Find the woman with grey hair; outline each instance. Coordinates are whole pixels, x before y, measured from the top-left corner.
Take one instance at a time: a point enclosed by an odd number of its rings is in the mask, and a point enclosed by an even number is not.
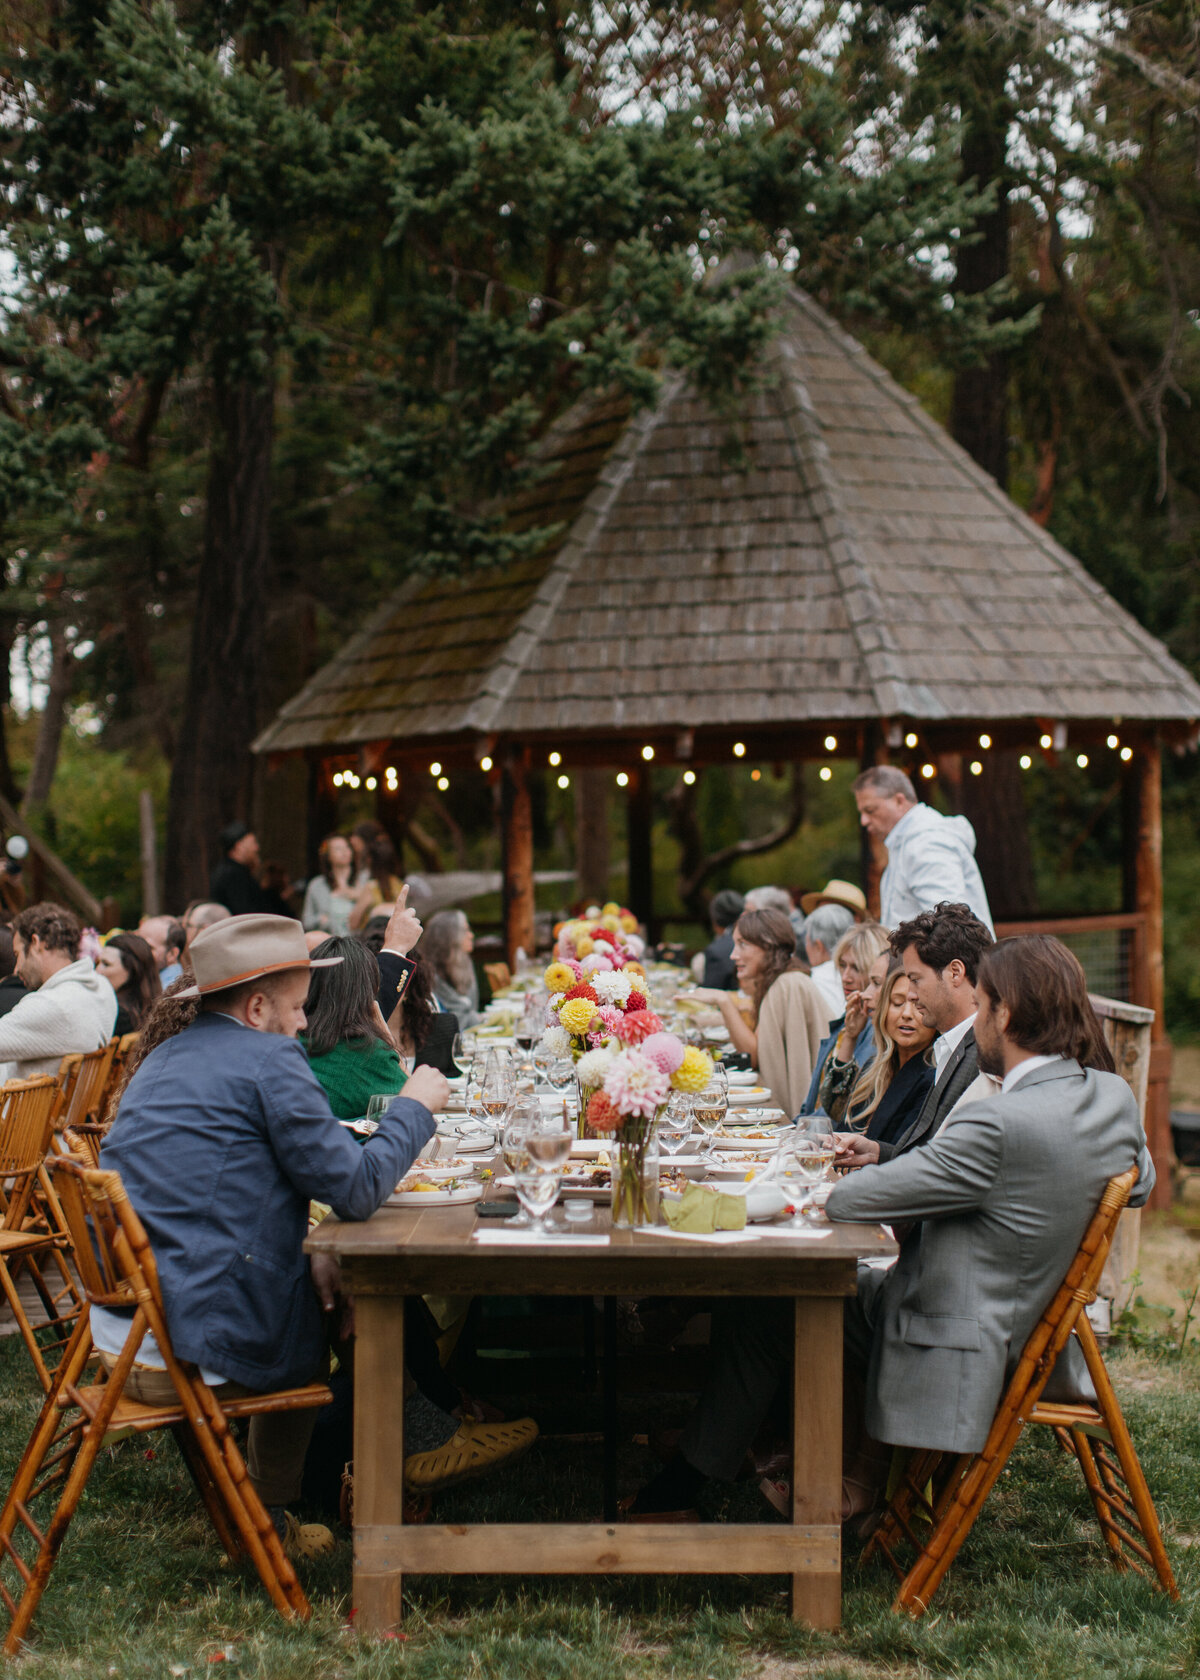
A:
[[[428,966],[434,994],[442,1008],[457,1015],[460,1030],[464,1032],[477,1025],[481,1018],[478,981],[470,956],[475,941],[466,914],[457,908],[436,912],[426,925],[416,953]]]

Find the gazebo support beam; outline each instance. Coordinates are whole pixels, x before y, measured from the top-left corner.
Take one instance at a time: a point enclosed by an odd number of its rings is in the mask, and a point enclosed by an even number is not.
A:
[[[654,926],[652,836],[652,783],[651,770],[648,763],[631,773],[627,804],[628,906],[645,928],[652,942],[656,936]]]
[[[1130,908],[1144,918],[1133,967],[1133,1001],[1156,1011],[1151,1031],[1151,1050],[1146,1109],[1146,1131],[1158,1178],[1149,1207],[1168,1207],[1171,1199],[1170,1067],[1172,1050],[1166,1032],[1164,1014],[1162,830],[1161,792],[1162,788],[1161,752],[1157,738],[1137,743],[1127,772],[1129,797],[1125,807],[1126,890]]]
[[[505,947],[509,964],[515,966],[517,950],[523,950],[531,959],[536,952],[532,806],[528,785],[527,754],[515,749],[506,757],[502,786],[504,900]]]

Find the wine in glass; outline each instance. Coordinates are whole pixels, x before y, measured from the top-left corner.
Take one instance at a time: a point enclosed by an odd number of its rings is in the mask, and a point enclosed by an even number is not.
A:
[[[704,1154],[707,1160],[712,1160],[713,1138],[725,1120],[728,1104],[727,1087],[710,1082],[702,1091],[696,1093],[692,1100],[692,1113],[696,1123],[707,1139]]]
[[[691,1098],[687,1093],[673,1090],[657,1121],[657,1134],[660,1142],[669,1156],[673,1156],[680,1151],[691,1135],[693,1122]]]
[[[828,1121],[824,1118],[804,1124],[798,1122],[780,1144],[776,1178],[790,1194],[796,1209],[802,1214],[810,1201],[814,1187],[831,1175],[834,1158],[833,1138],[828,1129]]]
[[[496,1122],[504,1114],[513,1099],[515,1088],[515,1075],[510,1059],[501,1052],[493,1051],[488,1055],[481,1087],[481,1105],[488,1118]]]
[[[456,1033],[453,1038],[451,1049],[451,1060],[455,1070],[454,1078],[462,1073],[465,1063],[465,1053],[462,1033]]]

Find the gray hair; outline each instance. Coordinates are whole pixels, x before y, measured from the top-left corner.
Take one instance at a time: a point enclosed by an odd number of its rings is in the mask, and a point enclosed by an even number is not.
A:
[[[461,939],[469,930],[469,919],[461,909],[446,909],[437,912],[426,924],[417,948],[417,955],[427,963],[435,986],[446,981],[459,993],[468,993],[474,976],[471,959],[461,950]]]
[[[819,905],[809,914],[804,929],[804,938],[823,945],[831,954],[841,938],[855,922],[853,912],[844,906],[832,903]]]
[[[886,797],[901,795],[915,804],[917,797],[912,781],[904,771],[892,765],[877,765],[869,768],[860,774],[853,783],[853,792],[870,791]]]
[[[745,894],[744,905],[747,910],[765,910],[772,909],[781,911],[790,918],[793,906],[790,894],[780,887],[767,885],[753,888]]]

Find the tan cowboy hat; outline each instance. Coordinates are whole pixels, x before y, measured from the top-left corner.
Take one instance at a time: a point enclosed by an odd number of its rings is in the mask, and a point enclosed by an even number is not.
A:
[[[197,933],[188,950],[196,984],[173,995],[180,997],[204,996],[272,974],[298,968],[322,968],[341,964],[341,956],[313,960],[309,955],[304,931],[298,920],[271,914],[247,914],[230,917]]]
[[[830,879],[822,890],[804,894],[800,901],[801,910],[807,915],[823,903],[833,903],[843,906],[858,915],[865,915],[867,908],[866,896],[856,885],[839,879]]]

